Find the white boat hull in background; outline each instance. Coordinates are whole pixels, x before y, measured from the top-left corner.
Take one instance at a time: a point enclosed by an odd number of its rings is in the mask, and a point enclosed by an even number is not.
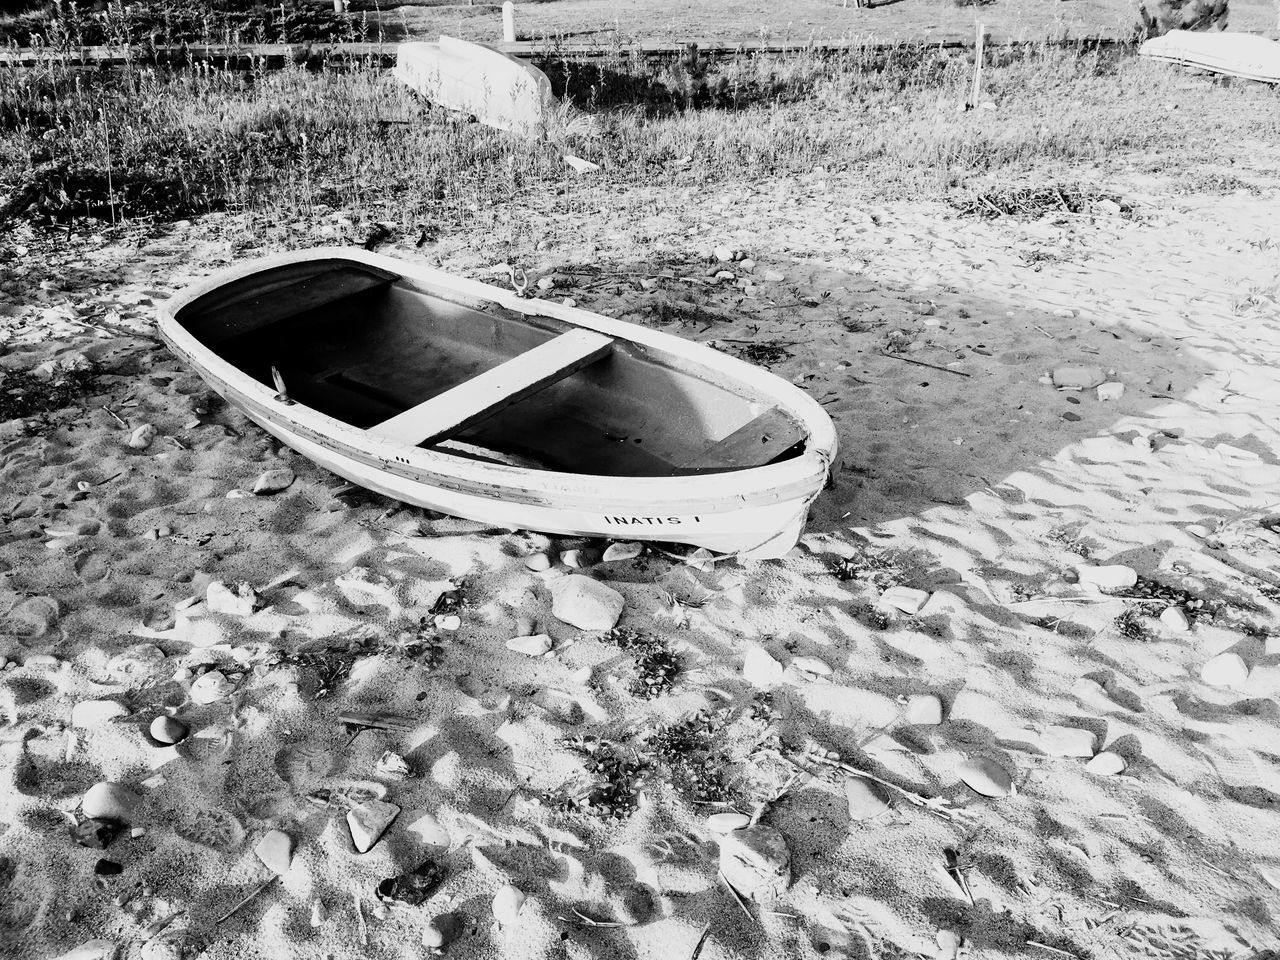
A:
[[[528,63],[509,56],[489,46],[441,35],[439,43],[413,42],[399,44],[395,76],[408,87],[429,101],[447,109],[474,116],[479,123],[527,136],[533,136],[542,128],[547,112],[555,103],[549,80],[541,70]]]
[[[1139,56],[1194,67],[1224,75],[1271,83],[1280,83],[1280,42],[1252,34],[1225,32],[1202,32],[1175,30],[1163,36],[1146,40],[1139,49]]]

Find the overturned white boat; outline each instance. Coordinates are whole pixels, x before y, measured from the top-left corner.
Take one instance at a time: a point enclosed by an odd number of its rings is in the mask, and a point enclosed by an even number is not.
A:
[[[1206,32],[1175,30],[1165,35],[1144,41],[1139,50],[1139,55],[1147,58],[1185,65],[1228,76],[1271,83],[1280,83],[1280,42],[1259,35],[1228,32]]]
[[[318,249],[277,256],[227,269],[176,295],[159,310],[159,331],[174,352],[251,419],[305,457],[355,483],[402,501],[501,526],[571,535],[676,542],[760,558],[781,557],[797,542],[812,502],[823,488],[837,447],[834,426],[822,407],[799,388],[758,367],[672,335],[356,249]]]
[[[534,136],[545,122],[546,113],[555,103],[549,80],[540,69],[489,46],[442,35],[438,43],[410,42],[398,45],[394,74],[401,82],[433,104],[474,117],[479,123],[528,136]]]

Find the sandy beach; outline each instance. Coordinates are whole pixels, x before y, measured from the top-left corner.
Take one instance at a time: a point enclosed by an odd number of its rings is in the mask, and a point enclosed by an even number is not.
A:
[[[582,184],[577,210],[621,202],[628,218],[529,215],[517,234],[495,229],[496,210],[426,245],[398,235],[378,250],[504,285],[511,261],[554,284],[542,295],[695,339],[767,366],[822,402],[840,432],[841,460],[800,544],[784,561],[691,564],[652,547],[624,560],[598,560],[605,547],[437,516],[346,487],[220,402],[154,338],[154,306],[178,288],[227,264],[283,248],[361,240],[334,212],[288,228],[217,213],[192,222],[72,233],[17,226],[0,240],[0,370],[94,371],[84,396],[65,408],[0,425],[0,954],[21,958],[472,957],[551,958],[1052,957],[1263,960],[1280,944],[1280,574],[1280,291],[1280,190],[1182,196],[1136,174],[1108,184],[1118,203],[1035,220],[966,216],[938,202],[867,203],[851,174],[821,171],[711,193]],[[626,599],[615,631],[581,631],[552,614],[551,586],[568,575],[600,579]],[[507,641],[545,633],[551,651],[536,657]]]

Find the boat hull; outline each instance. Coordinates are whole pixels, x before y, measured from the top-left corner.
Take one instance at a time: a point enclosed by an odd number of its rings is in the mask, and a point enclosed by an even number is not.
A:
[[[395,75],[401,82],[426,99],[444,108],[473,116],[482,124],[527,136],[534,136],[544,124],[546,110],[555,103],[550,84],[544,72],[533,66],[483,44],[441,36],[439,43],[409,42],[398,46]]]
[[[1219,74],[1275,84],[1280,82],[1280,42],[1256,35],[1226,32],[1203,32],[1176,30],[1163,36],[1147,40],[1140,47],[1139,54],[1144,57],[1198,68]]]
[[[524,299],[497,288],[360,250],[319,250],[287,254],[225,271],[179,294],[159,311],[159,332],[176,355],[197,371],[209,386],[270,434],[320,466],[356,484],[401,501],[495,526],[577,536],[683,543],[758,559],[782,557],[794,546],[805,524],[809,506],[823,489],[836,448],[834,429],[822,408],[794,385],[741,361],[674,336],[550,302]],[[391,272],[440,294],[482,299],[515,312],[555,319],[655,349],[678,350],[713,376],[770,389],[769,399],[805,422],[810,434],[803,453],[776,464],[706,475],[667,477],[600,476],[533,469],[466,459],[435,450],[386,441],[299,403],[290,403],[198,341],[177,318],[184,307],[229,283],[285,264],[332,257]]]

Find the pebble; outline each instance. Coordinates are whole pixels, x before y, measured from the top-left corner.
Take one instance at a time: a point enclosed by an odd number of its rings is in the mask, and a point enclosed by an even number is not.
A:
[[[584,630],[608,630],[613,628],[620,618],[625,602],[622,594],[605,584],[582,575],[568,575],[548,585],[553,599],[552,614],[566,623]]]
[[[850,777],[845,780],[844,787],[850,820],[860,823],[880,816],[892,809],[887,793],[881,785],[861,777]]]
[[[269,830],[254,847],[254,853],[267,868],[277,875],[284,875],[290,869],[294,848],[294,839],[281,830]]]
[[[1124,759],[1116,753],[1108,751],[1103,751],[1090,759],[1084,766],[1087,771],[1096,775],[1107,776],[1117,775],[1125,770],[1127,765]]]
[[[107,664],[107,671],[113,675],[118,676],[149,674],[165,660],[165,653],[156,645],[149,643],[139,643],[131,646],[112,657]]]
[[[734,251],[730,248],[726,246],[718,246],[714,248],[713,253],[715,260],[722,263],[732,262],[734,259]]]
[[[1111,401],[1119,399],[1124,394],[1125,386],[1122,382],[1110,381],[1098,385],[1096,389],[1096,396],[1099,401]]]
[[[739,266],[742,271],[746,273],[752,273],[754,270],[756,265],[754,259],[746,258],[739,262]]]
[[[743,670],[743,677],[755,687],[766,689],[776,686],[782,682],[784,671],[783,665],[761,647],[755,646],[748,650],[744,657]]]
[[[771,900],[786,890],[791,881],[791,855],[785,837],[775,828],[759,823],[724,835],[720,840],[719,861],[720,870],[727,882],[742,896],[757,901]]]
[[[596,555],[594,551],[583,549],[570,549],[561,553],[560,560],[564,565],[574,569],[585,569],[593,565],[596,561]]]
[[[1078,565],[1073,568],[1079,584],[1094,587],[1102,592],[1111,592],[1132,587],[1137,584],[1137,573],[1133,568],[1123,565],[1105,565],[1101,566],[1085,565]]]
[[[384,903],[394,905],[419,906],[426,902],[439,886],[446,875],[445,867],[428,858],[414,869],[398,876],[386,878],[379,883],[375,891],[378,899]]]
[[[961,937],[953,931],[945,929],[939,929],[935,936],[938,949],[934,960],[955,960],[959,956],[963,941]]]
[[[785,280],[785,275],[777,270],[767,269],[762,273],[762,279],[767,282],[777,283]]]
[[[884,591],[878,600],[879,605],[896,609],[909,615],[913,615],[919,612],[929,600],[930,594],[926,591],[900,586],[894,586]]]
[[[231,695],[235,688],[233,683],[219,670],[211,670],[199,676],[192,682],[189,693],[193,702],[200,705],[209,705],[223,700]]]
[[[495,918],[501,926],[512,926],[517,920],[526,900],[525,894],[513,885],[507,884],[498,891],[494,898],[492,907]]]
[[[422,934],[422,943],[424,947],[433,950],[440,950],[446,945],[446,933],[443,925],[432,919],[424,926]]]
[[[461,617],[451,614],[449,615],[437,615],[434,619],[434,624],[437,629],[444,631],[457,631],[461,626]]]
[[[237,616],[250,616],[259,602],[259,597],[252,587],[245,583],[237,583],[234,588],[219,580],[214,580],[207,586],[206,603],[209,611]]]
[[[267,495],[287,489],[296,479],[293,472],[285,467],[266,471],[257,478],[251,492],[256,495]]]
[[[552,649],[553,645],[552,639],[544,633],[535,635],[513,638],[506,642],[507,649],[535,657],[544,655]]]
[[[348,811],[346,818],[355,848],[359,853],[366,853],[376,845],[391,824],[401,812],[401,808],[393,803],[375,799],[371,799]]]
[[[1246,663],[1239,655],[1231,652],[1226,652],[1214,657],[1204,664],[1200,673],[1202,681],[1212,686],[1229,687],[1240,687],[1247,680],[1250,672]]]
[[[710,815],[706,821],[706,827],[710,833],[720,835],[744,828],[750,825],[750,817],[744,814],[733,812],[725,812]]]
[[[1185,632],[1190,629],[1190,622],[1184,610],[1179,606],[1169,606],[1159,616],[1160,622],[1173,632]]]
[[[931,694],[921,694],[909,696],[904,712],[904,722],[908,724],[921,725],[938,725],[942,723],[943,717],[943,710],[940,698]]]
[[[609,545],[605,550],[602,558],[603,562],[609,562],[629,560],[640,556],[643,550],[643,545],[637,542],[617,542]]]
[[[71,713],[71,723],[73,727],[88,728],[99,726],[128,715],[129,711],[124,705],[115,700],[98,700],[82,701],[73,707]]]
[[[149,424],[143,424],[134,430],[131,434],[127,442],[128,446],[133,449],[140,450],[144,450],[148,448],[154,440],[157,435],[157,431],[155,427]]]
[[[84,795],[81,802],[81,809],[83,816],[90,819],[111,822],[130,823],[142,799],[136,792],[120,783],[112,782],[101,782],[90,788]]]
[[[791,665],[802,672],[818,676],[830,676],[833,672],[833,668],[824,661],[818,658],[800,655],[792,658]]]
[[[545,553],[537,553],[531,555],[524,560],[525,566],[532,571],[537,572],[542,572],[551,568],[552,562],[549,556]]]
[[[114,941],[100,938],[96,938],[87,941],[72,949],[59,955],[55,960],[112,960],[116,957],[119,948]]]
[[[451,837],[441,823],[431,813],[424,813],[419,816],[407,827],[407,831],[417,836],[424,845],[442,848],[446,850],[451,847]]]
[[[391,750],[385,750],[376,763],[376,770],[380,776],[398,780],[406,780],[412,773],[411,766],[403,756]]]
[[[544,292],[552,290],[556,285],[556,279],[552,276],[545,276],[540,278],[539,278],[536,285],[538,290]]]
[[[958,769],[957,773],[961,781],[981,795],[993,798],[1001,798],[1009,796],[1012,791],[1012,781],[1010,775],[999,764],[984,758],[972,758],[962,763]]]
[[[310,925],[313,929],[321,927],[328,917],[328,911],[324,904],[319,898],[312,902],[310,916]]]
[[[1052,756],[1085,758],[1093,756],[1096,748],[1096,736],[1090,731],[1084,729],[1058,725],[1050,725],[1039,735],[1039,747],[1046,753]]]
[[[1050,375],[1054,386],[1060,388],[1089,389],[1094,388],[1105,381],[1105,375],[1101,368],[1096,366],[1066,364],[1055,367]]]
[[[189,735],[189,728],[181,721],[174,717],[166,715],[156,717],[150,724],[149,731],[152,738],[161,743],[171,745],[179,743]]]

